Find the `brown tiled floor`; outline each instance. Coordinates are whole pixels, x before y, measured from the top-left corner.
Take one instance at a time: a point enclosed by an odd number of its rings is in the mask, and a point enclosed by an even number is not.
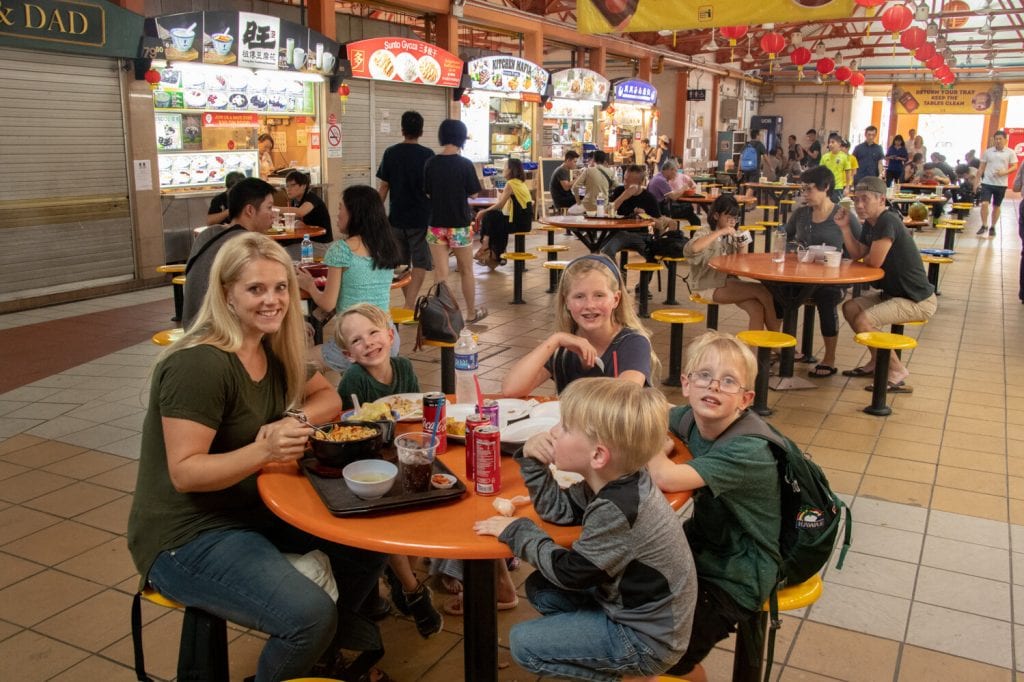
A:
[[[995,240],[974,238],[969,227],[959,239],[956,263],[944,268],[939,312],[925,327],[908,330],[921,344],[908,356],[915,393],[891,398],[894,414],[881,420],[860,412],[870,399],[861,380],[837,376],[817,381],[817,390],[770,394],[774,424],[810,451],[855,511],[854,545],[843,570],[827,569],[825,594],[812,608],[784,616],[773,680],[1011,680],[1024,663],[1024,553],[1024,412],[1017,403],[1024,395],[1024,353],[1020,345],[1024,309],[1016,299],[1019,244],[1012,224],[1013,202]],[[171,291],[167,288],[0,317],[0,663],[0,680],[134,680],[127,607],[138,580],[123,539],[135,478],[147,374],[158,349],[147,342],[151,333],[171,326]],[[508,366],[553,329],[546,271],[534,263],[526,274],[524,306],[511,306],[511,265],[492,273],[477,268],[478,288],[493,313],[477,327],[482,347],[482,382],[486,391],[497,391]],[[424,642],[407,619],[390,618],[383,625],[388,653],[382,664],[397,682],[461,680],[462,619],[447,616],[445,632]],[[147,668],[158,680],[173,679],[181,614],[148,604],[143,606]],[[262,641],[259,634],[230,628],[231,680],[251,675]],[[439,359],[434,349],[411,354],[413,328],[403,328],[402,339],[425,389],[439,387]],[[729,679],[732,645],[727,641],[706,660],[712,679]],[[843,369],[862,363],[865,355],[842,328],[838,361]],[[516,610],[499,614],[503,645],[511,624],[536,616],[524,599]],[[738,309],[723,305],[721,328],[737,332],[745,322]],[[666,361],[668,328],[652,321],[656,349]],[[928,231],[916,236],[922,247],[941,245],[942,235]],[[501,671],[502,680],[532,679],[512,664]],[[665,390],[670,402],[682,401],[677,389]],[[520,585],[530,569],[523,567],[513,575]],[[580,244],[559,236],[578,255]],[[651,309],[663,307],[656,292]]]

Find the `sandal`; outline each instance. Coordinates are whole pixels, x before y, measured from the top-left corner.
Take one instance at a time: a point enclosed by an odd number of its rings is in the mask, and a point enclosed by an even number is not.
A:
[[[466,324],[473,324],[478,322],[487,317],[488,313],[487,307],[479,306],[473,311],[473,315],[470,319],[466,320]]]
[[[838,371],[836,367],[822,364],[817,364],[813,369],[808,371],[808,376],[812,378],[826,378],[835,375]]]
[[[904,394],[909,394],[913,393],[913,387],[905,383],[905,379],[898,382],[887,382],[887,393]],[[873,384],[865,386],[865,390],[872,392],[874,388]]]
[[[842,375],[848,377],[868,377],[873,376],[874,372],[873,368],[871,369],[866,369],[863,367],[855,367],[857,368],[842,371]]]
[[[463,602],[463,594],[460,594],[445,601],[443,605],[442,609],[446,614],[460,617],[464,615]],[[517,595],[511,602],[504,602],[498,601],[496,606],[498,611],[514,610],[519,604],[519,599]]]
[[[446,575],[441,575],[440,582],[443,589],[450,594],[455,595],[463,594],[463,587],[462,582],[453,577]]]

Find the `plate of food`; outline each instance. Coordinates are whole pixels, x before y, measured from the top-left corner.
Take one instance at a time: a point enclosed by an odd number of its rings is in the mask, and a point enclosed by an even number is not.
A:
[[[387,404],[394,411],[398,413],[398,421],[403,422],[413,422],[421,420],[423,416],[422,407],[422,403],[423,393],[403,393],[384,397],[375,402]]]
[[[449,403],[446,408],[446,412],[447,430],[448,438],[457,442],[464,442],[466,428],[465,421],[467,417],[473,414],[477,411],[477,406],[473,404],[453,404]]]
[[[395,410],[391,409],[388,405],[382,402],[369,402],[361,405],[359,410],[352,409],[342,412],[341,416],[342,420],[373,421],[380,421],[388,419],[396,422],[399,418],[399,413]]]
[[[508,444],[521,444],[537,433],[541,433],[549,430],[555,426],[559,420],[554,418],[546,417],[548,418],[528,418],[507,426],[501,433],[501,442]]]
[[[499,413],[503,422],[508,423],[522,419],[530,415],[531,408],[536,404],[525,400],[507,398],[497,399],[499,407]]]
[[[537,404],[531,409],[529,413],[530,418],[547,418],[560,419],[560,405],[559,401],[550,401]]]

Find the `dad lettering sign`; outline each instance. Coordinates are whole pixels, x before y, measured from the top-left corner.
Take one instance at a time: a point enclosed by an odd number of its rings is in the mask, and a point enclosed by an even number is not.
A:
[[[137,56],[139,41],[142,35],[143,17],[102,0],[0,0],[0,45],[21,48],[128,58]]]

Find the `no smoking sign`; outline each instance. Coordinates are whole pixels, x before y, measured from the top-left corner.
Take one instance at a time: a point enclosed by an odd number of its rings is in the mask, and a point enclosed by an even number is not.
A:
[[[332,124],[327,126],[327,142],[328,140],[327,154],[329,158],[340,158],[342,155],[342,133],[340,125]]]

